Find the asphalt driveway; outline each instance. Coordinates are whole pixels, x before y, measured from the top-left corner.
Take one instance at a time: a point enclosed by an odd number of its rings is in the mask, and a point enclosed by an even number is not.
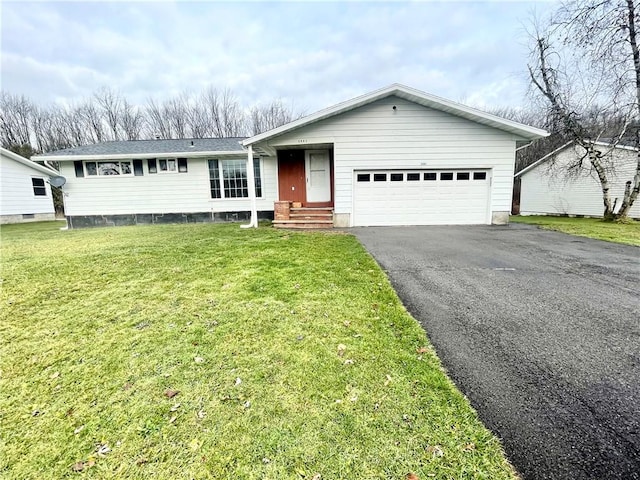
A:
[[[408,310],[422,323],[451,377],[476,408],[485,424],[502,439],[507,455],[524,479],[640,479],[640,248],[614,244],[547,231],[524,225],[505,226],[356,228],[351,230],[384,268]]]

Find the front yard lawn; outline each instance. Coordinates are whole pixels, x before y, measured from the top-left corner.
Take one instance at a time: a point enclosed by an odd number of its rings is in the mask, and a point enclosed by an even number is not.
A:
[[[3,226],[1,232],[0,395],[0,477],[10,479],[110,478],[217,479],[403,479],[411,472],[421,478],[515,479],[515,474],[504,457],[498,440],[484,428],[467,402],[448,379],[419,325],[404,309],[385,276],[353,236],[335,233],[293,233],[265,228],[242,231],[238,225],[171,225],[71,231],[59,231],[60,223]]]
[[[511,222],[539,225],[543,229],[553,230],[575,235],[624,244],[640,246],[640,222],[630,220],[628,223],[609,222],[605,222],[601,219],[595,218],[579,218],[544,216],[511,216]]]

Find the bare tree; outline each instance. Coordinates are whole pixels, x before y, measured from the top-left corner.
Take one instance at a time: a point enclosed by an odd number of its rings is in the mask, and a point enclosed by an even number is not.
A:
[[[282,100],[279,99],[265,105],[254,106],[250,111],[250,127],[252,136],[278,127],[301,117],[302,113],[295,113],[292,108],[284,104]]]
[[[110,132],[111,140],[120,140],[120,129],[121,119],[123,112],[123,106],[124,100],[119,93],[118,93],[106,87],[101,89],[94,94],[94,97],[103,113],[103,117],[106,122]]]
[[[640,190],[640,150],[634,178],[626,182],[625,192],[618,208],[617,200],[610,197],[610,178],[616,166],[610,153],[596,148],[593,143],[609,131],[611,144],[615,145],[628,135],[628,128],[640,118],[640,56],[636,36],[638,13],[634,0],[578,0],[564,3],[545,30],[536,29],[532,60],[529,66],[530,81],[548,109],[548,127],[575,142],[582,154],[568,168],[570,174],[591,167],[597,175],[601,185],[605,219],[610,220],[626,217]],[[593,123],[590,119],[617,117],[618,126],[615,132],[611,132],[611,125]],[[635,128],[636,147],[640,146],[639,132]]]
[[[34,108],[32,102],[24,96],[13,95],[3,92],[0,98],[0,138],[3,145],[19,145],[30,144],[31,139],[30,128],[31,115]]]
[[[124,140],[138,140],[140,139],[144,121],[143,115],[138,107],[130,104],[125,97],[122,102],[121,115],[119,119],[119,126],[123,134]]]

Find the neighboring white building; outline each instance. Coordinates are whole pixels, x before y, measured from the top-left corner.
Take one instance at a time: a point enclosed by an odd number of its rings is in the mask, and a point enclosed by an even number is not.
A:
[[[561,215],[599,217],[603,217],[604,207],[601,185],[596,172],[590,167],[588,159],[585,159],[585,166],[581,171],[567,175],[567,167],[584,157],[585,150],[581,147],[569,142],[516,174],[521,178],[520,215]],[[622,201],[626,182],[633,179],[637,166],[638,152],[635,148],[626,146],[614,146],[601,142],[594,142],[595,148],[607,156],[605,163],[609,165],[610,196],[612,200],[618,199],[617,209]],[[636,201],[630,210],[629,217],[640,218],[640,201]]]
[[[276,225],[299,226],[328,214],[327,223],[342,227],[379,225],[481,224],[507,223],[510,209],[516,148],[546,135],[545,131],[504,119],[400,85],[393,85],[321,111],[251,138],[110,142],[54,152],[38,158],[59,162],[67,183],[64,188],[65,210],[70,227],[148,223],[241,220],[274,217],[274,202],[287,204],[286,217],[278,216]],[[302,209],[289,215],[289,203],[301,203]],[[255,202],[251,200],[253,176],[255,180]],[[254,168],[246,169],[250,158]]]
[[[55,213],[51,188],[48,182],[49,178],[60,175],[55,170],[42,166],[4,148],[0,148],[0,224],[55,220]]]

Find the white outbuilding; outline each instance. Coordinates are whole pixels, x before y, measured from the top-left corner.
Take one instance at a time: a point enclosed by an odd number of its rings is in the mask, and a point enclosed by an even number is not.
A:
[[[60,175],[55,170],[38,164],[4,148],[0,148],[0,224],[55,220],[54,206],[49,179]]]
[[[599,217],[603,217],[604,207],[601,184],[596,173],[585,158],[585,149],[572,142],[570,142],[550,153],[516,174],[521,180],[520,215],[557,215]],[[606,157],[604,162],[607,166],[611,200],[617,199],[617,207],[619,207],[623,197],[626,182],[633,180],[638,162],[638,150],[634,147],[619,145],[614,146],[604,142],[595,142],[593,147]],[[640,201],[636,201],[632,207],[628,216],[634,218],[640,218]],[[579,159],[583,159],[583,169],[570,169]]]

